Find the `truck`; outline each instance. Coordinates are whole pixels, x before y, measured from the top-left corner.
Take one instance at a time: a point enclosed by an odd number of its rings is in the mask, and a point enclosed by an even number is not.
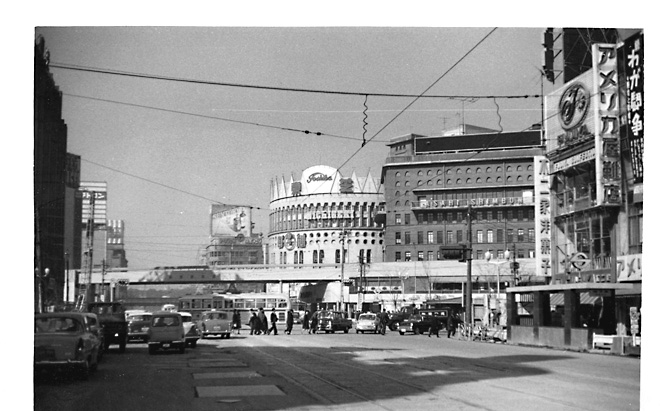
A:
[[[104,341],[104,350],[108,351],[110,344],[118,344],[120,353],[124,353],[128,338],[128,324],[125,315],[125,310],[122,303],[117,301],[111,302],[102,302],[98,301],[88,303],[87,307],[87,311],[96,314],[103,329]]]

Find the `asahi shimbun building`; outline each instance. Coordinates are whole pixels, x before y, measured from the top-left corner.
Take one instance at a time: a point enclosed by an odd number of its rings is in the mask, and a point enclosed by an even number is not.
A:
[[[287,182],[283,177],[271,181],[270,230],[268,241],[267,263],[279,265],[333,265],[342,262],[342,241],[344,246],[343,262],[362,262],[367,263],[383,261],[383,225],[376,222],[376,216],[384,199],[379,181],[373,178],[370,173],[365,177],[357,177],[354,171],[350,177],[345,177],[337,169],[327,166],[319,165],[305,169],[298,180],[291,176]]]

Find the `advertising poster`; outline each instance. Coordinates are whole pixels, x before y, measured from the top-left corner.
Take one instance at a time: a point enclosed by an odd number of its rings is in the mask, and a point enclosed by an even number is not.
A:
[[[211,206],[211,236],[228,236],[235,237],[240,234],[246,237],[251,237],[251,211],[250,207],[244,206],[231,206],[215,204]]]

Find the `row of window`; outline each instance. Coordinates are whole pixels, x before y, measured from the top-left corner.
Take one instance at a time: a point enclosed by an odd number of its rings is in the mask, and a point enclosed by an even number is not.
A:
[[[434,259],[439,260],[443,259],[441,250],[434,251],[430,250],[427,251],[417,251],[417,261],[433,261]],[[412,261],[413,251],[404,251],[402,252],[398,251],[394,253],[394,262],[408,261]],[[534,258],[535,250],[531,249],[520,249],[516,248],[516,258]],[[476,257],[473,253],[473,258],[480,260],[485,258],[485,250],[476,250]],[[504,259],[505,250],[497,250],[493,253],[497,254],[497,259]]]
[[[516,210],[508,209],[505,214],[504,210],[492,211],[478,211],[474,213],[475,217],[472,222],[493,222],[516,221],[529,221],[534,220],[535,216],[534,209],[530,207]],[[467,222],[467,212],[457,211],[459,212],[443,212],[420,212],[415,214],[418,223],[423,224],[452,223]],[[403,221],[402,214],[396,213],[394,219],[394,224],[399,225],[403,224],[407,225],[411,224],[411,213],[403,214]]]
[[[459,244],[464,242],[464,230],[449,230],[445,231],[417,231],[417,244]],[[476,243],[505,243],[505,234],[504,229],[497,229],[479,230],[476,230]],[[517,229],[506,229],[506,243],[523,242],[535,242],[535,229],[529,228],[525,234],[525,229],[521,228]],[[411,239],[411,232],[405,231],[402,238],[402,232],[397,231],[395,234],[395,244],[412,244]]]
[[[246,253],[247,252],[241,251],[212,251],[208,253],[209,258],[210,257],[243,257],[247,255],[251,257],[255,257],[258,255],[257,251],[250,251]]]
[[[325,258],[325,250],[313,250],[312,255],[312,264],[322,264],[326,263]],[[372,263],[372,249],[360,249],[358,253],[358,261],[362,261],[366,263]],[[299,265],[305,264],[305,252],[301,250],[293,251],[293,265]],[[283,251],[279,253],[280,260],[279,258],[280,264],[287,264],[287,261],[289,252]],[[342,263],[342,254],[340,249],[335,250],[334,262],[338,264]],[[345,250],[343,257],[344,263],[348,263],[347,258],[348,254]]]
[[[505,178],[498,176],[494,178],[489,176],[482,179],[481,177],[477,177],[473,180],[472,178],[468,177],[464,180],[460,178],[454,179],[447,179],[445,180],[441,178],[437,179],[435,183],[440,186],[445,185],[455,185],[478,183],[476,184],[485,183],[501,183],[505,181],[508,183],[516,182],[521,183],[525,181],[530,182],[534,181],[533,175],[529,174],[528,175],[508,176]],[[433,185],[433,179],[428,179],[426,180],[418,180],[415,187],[419,187],[425,185]],[[410,187],[412,182],[406,181],[402,184],[405,187]],[[395,187],[400,187],[402,183],[401,181],[395,181]]]
[[[443,173],[447,175],[458,174],[469,174],[486,172],[484,173],[499,172],[505,171],[510,172],[516,171],[520,172],[526,169],[528,171],[533,171],[533,164],[524,165],[518,164],[520,165],[507,165],[505,169],[503,166],[495,166],[494,168],[490,166],[480,167],[467,167],[464,169],[460,167],[447,167],[447,169],[440,168],[436,170],[427,169],[426,171],[422,170],[418,170],[416,174],[418,176],[422,176],[442,175]],[[394,177],[400,177],[402,176],[407,177],[411,176],[411,171],[402,172],[397,170]]]

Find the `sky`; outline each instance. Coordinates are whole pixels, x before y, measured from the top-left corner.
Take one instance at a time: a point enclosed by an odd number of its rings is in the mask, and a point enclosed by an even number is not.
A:
[[[210,206],[213,202],[253,206],[254,232],[267,234],[271,179],[298,177],[305,168],[320,164],[339,168],[342,174],[379,177],[388,151],[387,143],[393,138],[410,133],[436,135],[465,123],[506,131],[521,131],[541,121],[541,45],[543,28],[321,27],[36,27],[36,34],[44,37],[55,82],[63,94],[63,118],[68,128],[68,151],[82,157],[81,176],[82,181],[106,181],[108,186],[108,218],[125,220],[125,250],[130,268],[197,264],[209,237]],[[240,85],[355,93],[351,95],[236,87],[77,71],[56,66],[73,66],[179,79]],[[421,94],[464,98],[415,98]],[[372,96],[368,94],[390,94],[402,97]],[[546,93],[552,85],[543,80]]]

